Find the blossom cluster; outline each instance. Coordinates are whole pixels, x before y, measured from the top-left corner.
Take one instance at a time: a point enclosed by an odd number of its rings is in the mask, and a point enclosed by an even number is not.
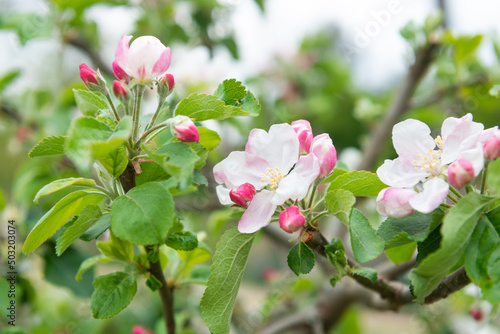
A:
[[[115,59],[112,64],[113,73],[117,80],[113,80],[112,91],[115,96],[126,105],[132,100],[129,92],[130,88],[140,85],[146,85],[150,86],[156,82],[158,97],[160,104],[164,102],[167,97],[172,91],[175,84],[175,80],[172,74],[166,73],[169,68],[171,60],[171,49],[165,46],[156,37],[150,36],[143,36],[136,38],[129,46],[132,36],[123,36],[121,39],[115,52]],[[172,134],[180,140],[186,142],[199,142],[199,133],[193,121],[189,118],[185,116],[178,116],[171,119],[167,120],[166,125],[170,127]],[[109,93],[104,79],[99,71],[95,71],[86,64],[80,64],[80,76],[86,86],[89,90],[97,93],[101,93],[109,99]],[[152,121],[154,123],[157,115],[154,115]]]
[[[441,135],[433,139],[429,126],[417,120],[409,119],[394,125],[392,138],[394,147],[399,157],[393,160],[386,160],[382,166],[378,168],[377,174],[381,181],[390,186],[382,190],[377,197],[377,209],[380,214],[397,218],[401,218],[409,215],[416,211],[424,213],[430,213],[442,204],[449,195],[450,190],[455,191],[465,186],[474,180],[481,172],[485,165],[485,158],[491,160],[496,159],[500,154],[500,130],[496,127],[485,130],[483,124],[474,122],[471,113],[459,118],[450,117],[444,121],[441,130]]]
[[[278,207],[281,211],[279,218],[280,225],[287,233],[292,233],[300,229],[305,223],[305,218],[297,205],[298,201],[305,198],[310,188],[318,178],[322,178],[331,173],[336,164],[336,151],[332,141],[328,134],[321,134],[314,137],[309,121],[299,120],[288,124],[277,124],[270,127],[269,132],[259,129],[255,129],[250,132],[244,151],[237,151],[230,153],[228,157],[214,167],[215,180],[220,184],[216,189],[220,202],[225,205],[236,204],[246,209],[238,224],[239,231],[243,233],[252,233],[269,224]]]

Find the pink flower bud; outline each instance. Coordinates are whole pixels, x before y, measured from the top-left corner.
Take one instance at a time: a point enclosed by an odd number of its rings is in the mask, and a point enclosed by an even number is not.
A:
[[[318,177],[321,178],[326,176],[332,172],[336,164],[337,159],[335,147],[334,147],[331,139],[328,134],[324,133],[313,138],[310,150],[318,159],[320,163],[320,172]]]
[[[459,159],[448,167],[448,182],[454,187],[458,189],[464,186],[474,179],[475,175],[474,174],[474,169],[472,163],[466,159],[463,158]]]
[[[112,65],[112,69],[115,76],[118,80],[123,80],[127,85],[129,82],[130,78],[128,74],[120,67],[116,61],[113,61]]]
[[[500,157],[500,138],[498,137],[492,137],[486,141],[483,147],[484,154],[487,159],[494,160]]]
[[[481,309],[479,308],[471,308],[470,310],[469,308],[469,313],[473,319],[479,322],[480,321],[483,319],[483,313]]]
[[[237,188],[231,190],[229,194],[232,201],[238,205],[242,207],[246,208],[248,204],[253,198],[256,192],[255,188],[252,184],[248,183],[244,183]]]
[[[112,90],[113,88],[113,92],[116,97],[126,99],[128,94],[127,88],[125,84],[123,82],[115,80],[113,83]]]
[[[175,80],[173,75],[171,74],[165,74],[162,78],[163,81],[166,82],[167,85],[170,92],[172,91],[175,85]]]
[[[92,69],[87,65],[84,63],[82,63],[79,68],[80,68],[80,76],[86,87],[90,89],[89,83],[90,84],[92,84],[96,86],[99,86],[99,82],[97,76],[97,72]]]
[[[153,334],[155,333],[151,330],[150,330],[138,325],[134,326],[133,327],[131,333],[132,334]]]
[[[302,214],[297,206],[290,206],[280,213],[279,222],[280,226],[285,232],[290,233],[296,232],[298,230],[305,224],[305,218]]]
[[[158,85],[157,89],[160,101],[164,101],[172,91],[174,87],[175,83],[174,76],[171,74],[166,74],[158,81]]]
[[[313,135],[311,127],[309,122],[305,120],[299,120],[291,123],[292,127],[298,136],[300,148],[300,154],[309,154],[311,145],[313,139]]]
[[[417,193],[415,191],[408,189],[393,187],[389,187],[380,191],[378,195],[376,200],[377,204],[377,210],[381,215],[386,216],[397,218],[403,218],[412,214],[414,210],[409,203],[410,199],[414,197]]]
[[[175,117],[167,120],[166,124],[171,127],[171,130],[174,136],[181,141],[186,142],[199,142],[199,133],[197,127],[189,117],[181,115]]]

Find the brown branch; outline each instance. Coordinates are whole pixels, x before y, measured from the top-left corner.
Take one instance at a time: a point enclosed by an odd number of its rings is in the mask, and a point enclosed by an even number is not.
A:
[[[407,77],[400,89],[396,98],[393,102],[379,127],[377,128],[368,145],[364,148],[360,166],[359,167],[360,170],[371,170],[378,158],[383,147],[392,131],[393,127],[401,117],[409,109],[409,102],[422,78],[427,71],[434,58],[434,53],[438,46],[436,43],[429,43],[417,51],[414,64],[411,67]]]
[[[64,42],[77,48],[87,54],[92,61],[100,71],[101,73],[105,73],[109,76],[113,76],[112,70],[109,65],[105,64],[99,54],[92,49],[89,42],[81,36],[76,34],[69,34],[64,37]]]

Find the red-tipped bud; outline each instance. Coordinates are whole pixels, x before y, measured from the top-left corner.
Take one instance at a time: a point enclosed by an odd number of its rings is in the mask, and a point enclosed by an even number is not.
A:
[[[130,78],[128,74],[120,67],[116,61],[115,60],[112,64],[112,69],[114,74],[117,79],[123,81],[127,84],[129,83]]]
[[[475,178],[474,169],[472,164],[469,160],[461,158],[459,159],[448,167],[448,182],[454,187],[458,189],[461,188],[470,182]]]
[[[121,99],[126,99],[128,95],[127,87],[126,86],[123,82],[115,80],[113,83],[112,89],[115,96]]]
[[[244,183],[237,188],[231,190],[229,195],[230,195],[231,200],[238,205],[242,207],[246,208],[248,204],[253,198],[256,192],[255,188],[252,184],[248,183]]]
[[[173,75],[171,74],[165,74],[162,79],[167,85],[170,92],[172,91],[175,85],[175,80]]]
[[[158,94],[160,101],[163,101],[169,96],[173,89],[175,85],[175,80],[173,75],[171,74],[165,74],[158,82],[158,89],[157,87]]]
[[[313,138],[310,151],[319,159],[320,165],[320,172],[318,177],[321,178],[326,176],[332,172],[336,164],[337,158],[336,151],[331,139],[328,134],[324,133]]]
[[[155,333],[151,330],[150,330],[138,325],[134,326],[133,327],[131,333],[134,334],[153,334]]]
[[[482,320],[484,315],[483,314],[482,310],[479,308],[471,308],[470,310],[469,308],[469,313],[474,320],[478,321],[478,322]]]
[[[498,137],[493,137],[488,139],[485,143],[483,147],[484,154],[487,159],[494,160],[500,157],[500,138]]]
[[[199,142],[199,133],[197,127],[189,117],[181,115],[175,117],[167,120],[165,124],[169,125],[174,136],[181,141],[186,142]]]
[[[99,86],[99,82],[97,76],[97,72],[92,69],[87,65],[84,63],[82,63],[79,68],[80,68],[80,76],[87,88],[91,89],[91,86],[88,85],[92,84],[96,86]]]
[[[309,122],[305,120],[299,120],[291,123],[292,128],[294,129],[297,134],[299,140],[300,154],[309,154],[311,145],[313,139],[313,135],[311,127]]]
[[[301,228],[305,223],[305,218],[302,214],[297,206],[290,206],[280,213],[279,220],[280,227],[287,233],[291,233],[295,232]]]
[[[379,193],[376,200],[377,204],[377,210],[381,215],[386,216],[397,218],[403,218],[412,214],[414,211],[409,202],[417,193],[411,189],[407,189],[394,187],[390,187],[382,190]]]

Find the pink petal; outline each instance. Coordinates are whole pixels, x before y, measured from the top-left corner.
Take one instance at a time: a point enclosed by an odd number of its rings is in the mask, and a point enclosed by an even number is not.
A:
[[[263,227],[267,226],[270,222],[272,216],[276,209],[276,205],[271,203],[271,199],[275,193],[273,191],[263,190],[261,192],[257,193],[244,213],[238,224],[238,230],[242,233],[252,233],[257,231]]]
[[[315,155],[311,153],[306,156],[301,157],[291,172],[280,182],[278,187],[276,190],[276,194],[272,199],[273,204],[280,205],[289,199],[296,200],[300,200],[305,197],[310,186],[315,180],[317,178],[320,171],[319,160]]]
[[[115,60],[122,69],[126,66],[128,57],[129,45],[130,41],[132,38],[132,36],[129,36],[123,35],[119,42],[118,46],[115,52]]]
[[[152,74],[154,77],[159,76],[165,73],[168,69],[170,65],[171,59],[171,50],[168,46],[161,54],[159,58],[154,65],[152,70],[153,74]]]
[[[482,123],[472,122],[472,114],[468,114],[460,119],[451,117],[445,120],[442,127],[442,135],[444,140],[443,151],[441,158],[442,164],[448,164],[458,159],[463,151],[468,150],[475,147],[482,136],[484,127]]]
[[[240,151],[235,151],[230,153],[228,157],[216,165],[215,165],[213,170],[216,182],[225,184],[229,188],[236,188],[245,183],[251,183],[258,191],[267,185],[261,182],[262,177],[260,173],[265,173],[269,163],[259,157]]]
[[[431,212],[441,205],[446,198],[448,194],[449,190],[449,186],[447,182],[440,178],[432,178],[423,184],[423,191],[413,197],[409,201],[410,205],[416,210],[422,213],[429,213]]]

